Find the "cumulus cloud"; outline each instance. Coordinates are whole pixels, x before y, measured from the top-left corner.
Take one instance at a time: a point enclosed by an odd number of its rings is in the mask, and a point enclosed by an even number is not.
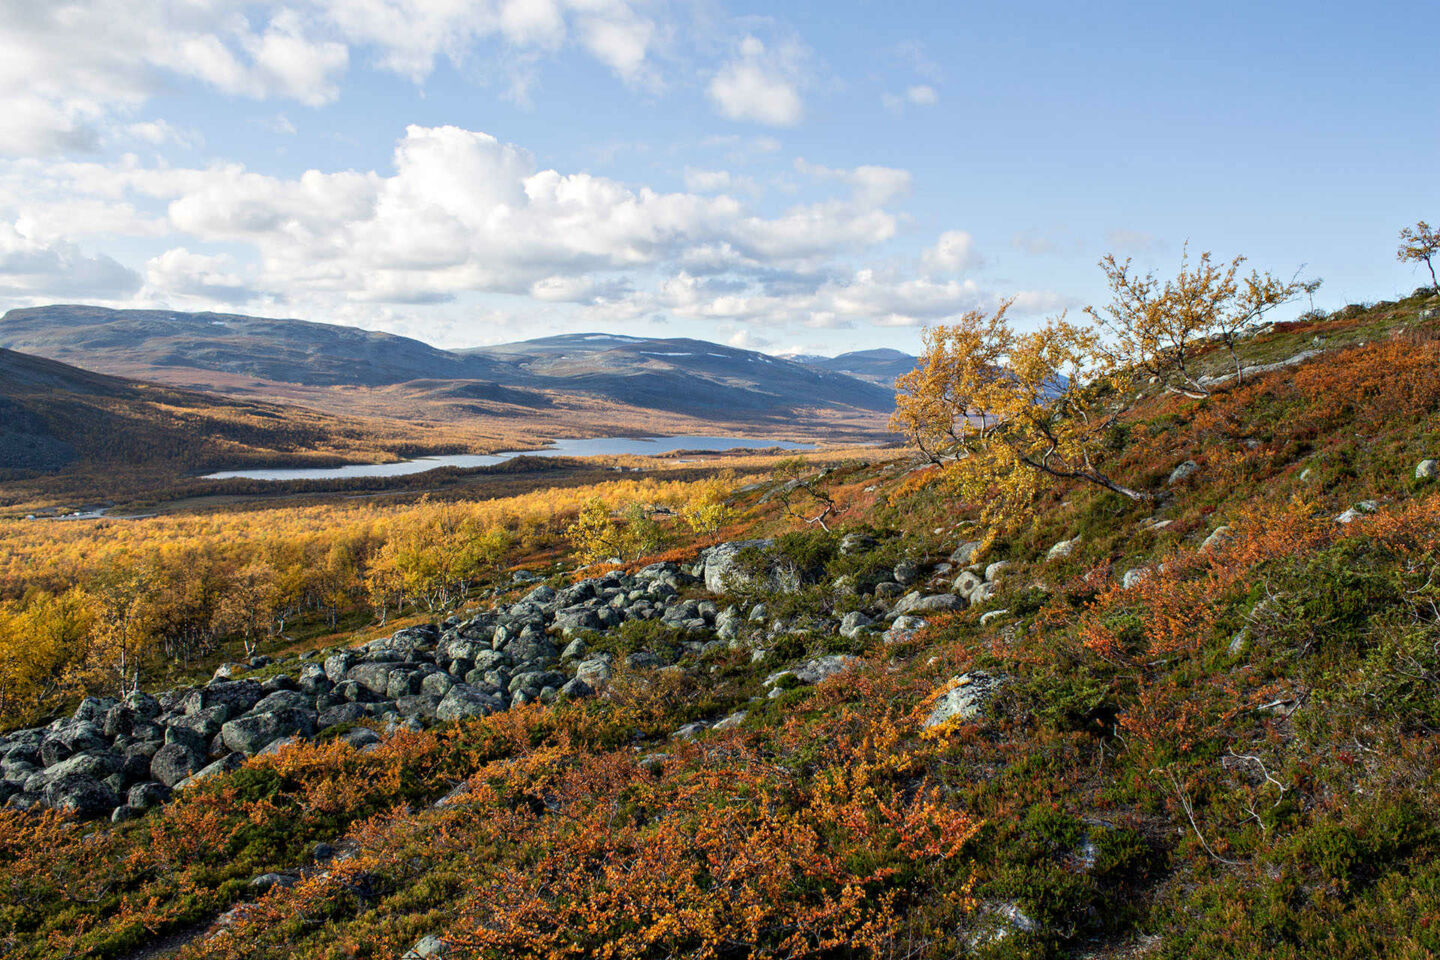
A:
[[[799,123],[803,115],[803,103],[799,88],[803,51],[792,42],[769,48],[757,37],[749,35],[740,42],[735,57],[724,64],[711,80],[707,88],[708,96],[721,115],[731,120],[752,122],[775,127],[790,127]]]
[[[833,178],[851,184],[854,196],[796,206],[769,217],[757,215],[728,195],[659,192],[592,175],[539,168],[529,152],[483,133],[451,127],[410,127],[395,149],[393,173],[312,170],[292,179],[263,176],[235,163],[195,169],[67,164],[53,167],[50,193],[101,196],[123,203],[138,195],[165,202],[170,229],[205,243],[243,242],[257,250],[264,284],[277,290],[329,290],[364,300],[406,302],[470,291],[525,293],[546,279],[694,261],[720,271],[813,270],[837,255],[861,251],[894,237],[898,218],[882,204],[893,198],[904,171],[831,171]]]
[[[229,303],[243,303],[255,298],[255,293],[248,283],[243,279],[233,258],[227,255],[206,255],[192,252],[184,248],[173,248],[149,260],[145,269],[145,295],[163,299],[171,297],[191,298]]]
[[[966,232],[952,229],[941,234],[935,246],[926,250],[922,255],[923,263],[933,271],[951,273],[959,273],[978,265],[980,261],[972,236]]]
[[[130,295],[138,289],[141,281],[136,273],[106,255],[85,255],[75,244],[64,241],[47,242],[28,235],[14,224],[0,222],[0,290],[11,296],[80,299],[112,299]]]
[[[511,71],[511,90],[521,96],[533,79],[535,58],[573,46],[605,66],[627,84],[654,89],[660,85],[651,55],[665,31],[637,0],[479,0],[470,3],[423,0],[271,0],[239,6],[214,0],[150,0],[144,3],[86,0],[46,3],[29,0],[0,0],[0,155],[29,156],[97,149],[112,118],[134,111],[163,86],[180,77],[224,94],[257,99],[287,99],[313,108],[336,100],[354,48],[380,68],[423,83],[442,56],[457,64],[470,60],[483,42],[499,46],[498,55],[487,58]]]
[[[543,167],[527,150],[484,133],[452,127],[408,127],[396,146],[387,171],[309,170],[296,177],[269,176],[234,163],[189,168],[146,164],[131,156],[112,164],[72,162],[0,164],[0,223],[11,217],[9,245],[38,265],[21,270],[19,258],[6,269],[9,287],[60,298],[84,277],[98,296],[123,296],[139,287],[139,277],[111,259],[80,254],[71,237],[108,233],[164,237],[168,250],[144,263],[144,297],[239,304],[304,305],[320,317],[397,317],[396,310],[484,295],[487,306],[507,295],[593,328],[670,317],[740,328],[841,329],[866,325],[919,327],[1001,299],[966,273],[978,262],[974,240],[962,230],[948,231],[916,259],[884,258],[881,248],[897,235],[900,217],[894,206],[909,191],[909,172],[883,167],[833,168],[799,161],[795,169],[834,196],[763,213],[722,188],[737,178],[720,171],[692,169],[686,192],[663,192],[594,175]],[[1044,310],[1056,299],[1038,291],[1022,294],[1019,310]],[[879,255],[884,267],[851,266]]]
[[[316,106],[334,99],[349,56],[345,44],[315,36],[316,28],[285,7],[258,19],[258,28],[223,4],[190,0],[159,0],[138,5],[89,0],[60,3],[36,3],[31,0],[0,0],[0,95],[7,107],[0,115],[0,153],[27,155],[90,149],[97,146],[104,123],[113,112],[129,110],[144,102],[170,74],[196,80],[224,93],[257,98],[281,97]]]

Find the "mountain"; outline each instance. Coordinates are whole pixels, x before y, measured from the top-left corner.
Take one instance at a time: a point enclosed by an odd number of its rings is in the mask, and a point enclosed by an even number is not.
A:
[[[553,389],[595,394],[627,404],[702,415],[707,412],[760,413],[803,406],[846,406],[886,413],[893,407],[893,392],[853,377],[753,351],[738,349],[700,340],[678,338],[656,339],[597,333],[584,333],[549,337],[464,351],[465,356],[481,356],[512,365],[514,381]]]
[[[118,469],[171,474],[213,466],[314,458],[317,453],[331,460],[374,456],[395,449],[396,444],[376,440],[376,424],[270,403],[234,399],[87,371],[60,362],[0,348],[0,480],[72,470],[112,472]]]
[[[833,357],[806,355],[796,355],[790,359],[825,370],[846,375],[892,389],[895,381],[900,376],[914,369],[918,361],[917,357],[895,349],[881,348],[846,353]]]
[[[296,397],[274,387],[287,384],[312,390],[302,402],[348,412],[357,401],[353,392],[339,398],[315,394],[314,389],[365,388],[368,403],[382,389],[384,402],[422,401],[428,416],[440,408],[471,413],[476,400],[490,401],[489,414],[524,417],[526,410],[579,399],[718,421],[774,422],[821,408],[877,420],[894,406],[890,389],[845,373],[698,340],[637,338],[596,333],[560,336],[458,351],[444,350],[413,339],[331,324],[224,314],[145,310],[117,310],[81,305],[56,305],[12,310],[0,318],[0,345],[104,372],[227,393]]]
[[[240,315],[149,310],[118,310],[82,305],[52,305],[8,311],[0,321],[0,346],[105,371],[133,375],[167,371],[204,382],[202,371],[315,386],[353,385],[376,386],[423,378],[456,379],[495,379],[501,372],[482,357],[465,357],[409,338],[344,326],[289,319],[268,319]]]

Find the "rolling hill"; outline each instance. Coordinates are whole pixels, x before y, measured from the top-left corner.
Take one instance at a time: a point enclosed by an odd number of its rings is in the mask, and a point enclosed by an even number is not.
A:
[[[824,370],[846,375],[891,389],[898,377],[914,369],[918,360],[916,356],[889,347],[844,353],[834,357],[807,355],[796,355],[789,359]]]
[[[893,392],[870,375],[863,379],[835,370],[696,340],[635,338],[602,334],[575,334],[458,351],[443,350],[409,338],[308,321],[158,310],[117,310],[81,305],[53,305],[12,310],[0,318],[0,346],[108,373],[240,396],[284,397],[333,410],[354,410],[357,390],[366,391],[364,403],[397,409],[422,402],[430,415],[443,406],[469,415],[477,411],[474,400],[489,403],[482,412],[522,418],[529,409],[580,400],[631,408],[633,420],[649,411],[722,422],[772,423],[820,409],[867,420],[877,429],[893,405]],[[281,385],[311,391],[302,398],[286,392]],[[340,400],[314,391],[347,391]]]
[[[384,425],[271,403],[234,399],[87,371],[64,363],[0,348],[0,479],[8,480],[60,472],[96,472],[113,475],[118,471],[168,475],[237,463],[259,464],[303,460],[330,462],[392,456],[409,452],[399,431],[386,432]]]

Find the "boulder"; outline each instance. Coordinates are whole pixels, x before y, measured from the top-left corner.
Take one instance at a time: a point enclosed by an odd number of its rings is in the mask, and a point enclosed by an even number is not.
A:
[[[1209,551],[1223,546],[1233,541],[1235,538],[1231,527],[1222,525],[1218,527],[1200,544],[1200,551]]]
[[[287,736],[312,736],[316,729],[316,716],[313,711],[293,708],[284,708],[272,712],[254,713],[229,721],[222,726],[220,734],[226,747],[245,756],[253,756],[272,741]]]
[[[939,594],[926,596],[917,591],[913,591],[896,603],[890,613],[892,617],[909,614],[944,612],[964,609],[967,601],[954,594]]]
[[[892,570],[893,580],[903,585],[914,584],[919,577],[919,566],[911,560],[901,560]]]
[[[1007,683],[1009,678],[980,671],[973,671],[954,678],[945,690],[936,699],[930,712],[922,724],[922,729],[928,730],[977,721],[983,715],[983,711],[999,690]]]
[[[758,585],[757,578],[743,569],[740,561],[742,554],[754,550],[765,550],[773,545],[773,541],[768,539],[733,541],[720,544],[707,550],[702,553],[704,585],[707,590],[717,594]]]
[[[861,611],[853,611],[842,616],[838,633],[848,639],[855,639],[867,630],[875,622]]]
[[[974,560],[983,546],[983,541],[967,541],[962,543],[950,554],[949,561],[953,564],[962,567],[970,565]]]
[[[1167,480],[1167,485],[1172,486],[1186,479],[1195,473],[1199,469],[1199,465],[1193,460],[1186,460],[1173,469]]]
[[[214,681],[190,693],[183,701],[183,712],[188,715],[216,706],[224,706],[229,716],[238,716],[248,711],[265,696],[265,692],[260,683],[251,679],[234,681],[228,680]]]
[[[162,783],[154,781],[146,781],[132,785],[127,793],[126,804],[131,807],[140,810],[148,809],[159,806],[168,800],[170,796],[170,789]]]
[[[380,663],[361,663],[350,668],[346,675],[346,679],[353,682],[373,694],[382,697],[386,695],[391,673],[395,665],[390,661]]]
[[[879,544],[875,538],[867,535],[856,533],[848,533],[841,538],[840,551],[842,555],[851,555],[867,553],[875,548]]]
[[[167,743],[158,750],[152,759],[150,768],[151,776],[166,787],[171,787],[190,776],[205,765],[205,755],[203,751],[191,743],[177,741]]]
[[[436,716],[438,720],[451,721],[472,717],[483,717],[505,708],[499,698],[484,693],[467,684],[458,684],[449,691],[436,707]]]
[[[1047,561],[1069,557],[1072,553],[1076,545],[1080,542],[1080,538],[1077,537],[1072,539],[1059,541],[1048,550],[1046,556]]]
[[[916,632],[928,625],[927,621],[919,617],[903,615],[895,618],[890,627],[883,635],[884,642],[888,644],[903,642],[908,642]]]
[[[1440,461],[1433,459],[1428,459],[1418,462],[1414,475],[1416,480],[1428,480],[1440,477]]]
[[[1142,567],[1127,570],[1122,579],[1122,588],[1126,590],[1132,589],[1151,576],[1153,572],[1150,567]]]
[[[52,780],[45,790],[45,797],[52,808],[80,819],[93,819],[109,815],[122,802],[112,788],[93,777],[82,774],[70,774]]]

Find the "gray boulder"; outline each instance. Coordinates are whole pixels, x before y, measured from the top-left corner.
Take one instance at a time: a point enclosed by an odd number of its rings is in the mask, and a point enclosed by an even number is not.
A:
[[[93,819],[109,815],[122,801],[110,786],[92,777],[81,774],[70,774],[52,780],[45,790],[45,797],[50,806],[57,810],[80,819]]]
[[[966,600],[954,594],[939,594],[926,596],[917,591],[913,591],[896,603],[890,613],[891,617],[909,614],[920,614],[960,610],[965,608]]]
[[[190,776],[205,765],[205,755],[203,751],[191,743],[177,741],[167,743],[158,750],[152,759],[150,768],[151,776],[166,787],[171,787]]]
[[[983,545],[983,541],[967,541],[961,543],[950,555],[949,559],[951,563],[961,567],[970,565],[975,559]]]
[[[183,712],[188,715],[216,706],[225,706],[229,716],[238,716],[248,711],[266,695],[261,684],[253,679],[233,681],[228,680],[214,681],[190,693],[183,701]]]
[[[1419,462],[1415,470],[1415,479],[1420,480],[1425,480],[1434,479],[1440,476],[1440,461],[1433,459],[1427,459]]]
[[[848,639],[855,639],[870,628],[874,621],[862,612],[858,611],[853,611],[842,616],[839,628],[840,635]]]
[[[981,717],[985,708],[1003,686],[1010,681],[1008,677],[990,674],[980,671],[972,671],[955,678],[947,688],[935,701],[931,711],[922,725],[922,729],[930,729],[947,725],[974,722]]]
[[[467,684],[458,684],[449,691],[436,707],[436,718],[443,721],[453,721],[466,718],[487,716],[504,708],[504,704],[499,698],[482,692]]]
[[[1199,469],[1199,465],[1192,460],[1186,460],[1177,466],[1168,477],[1167,484],[1172,486],[1186,479],[1195,473]]]
[[[221,729],[221,738],[228,749],[252,757],[272,741],[288,736],[312,736],[316,729],[316,715],[312,710],[286,708],[264,713],[253,713],[225,723]]]
[[[768,539],[734,541],[720,544],[703,552],[704,583],[707,590],[716,594],[757,586],[757,578],[741,568],[741,555],[752,550],[765,550],[773,545],[773,541]]]

